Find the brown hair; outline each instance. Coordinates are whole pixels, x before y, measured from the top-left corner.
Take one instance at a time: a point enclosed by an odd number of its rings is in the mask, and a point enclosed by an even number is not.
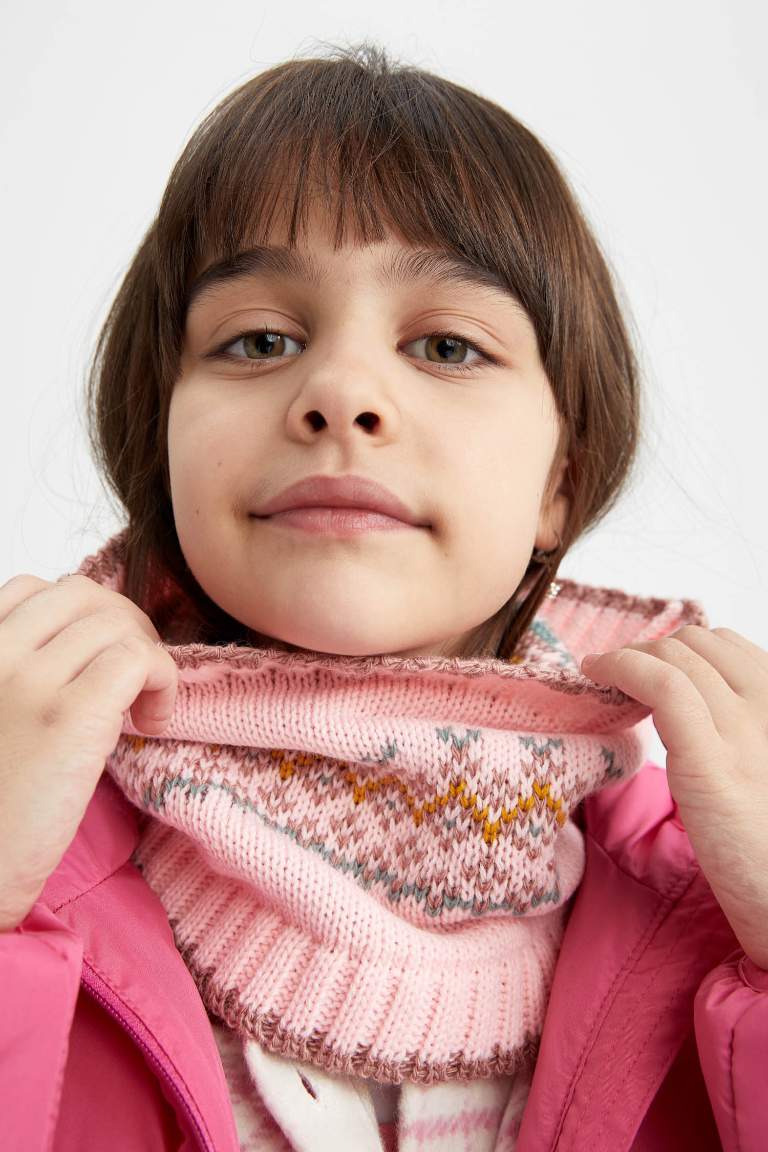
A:
[[[254,642],[280,647],[277,641],[249,633],[207,597],[187,567],[175,531],[168,469],[167,416],[182,349],[189,289],[204,259],[233,258],[247,241],[264,243],[276,205],[290,222],[289,246],[296,244],[310,198],[325,192],[329,212],[335,211],[335,246],[343,245],[349,220],[361,244],[383,239],[387,227],[413,245],[438,245],[498,274],[528,313],[561,419],[561,435],[543,499],[549,499],[562,459],[569,458],[564,480],[571,510],[560,546],[542,562],[533,559],[514,597],[474,631],[471,644],[454,655],[512,658],[570,544],[612,509],[636,458],[639,423],[638,368],[607,261],[555,159],[533,133],[500,106],[470,90],[415,67],[393,63],[380,47],[366,43],[349,49],[334,48],[328,58],[294,59],[266,70],[227,95],[199,125],[174,167],[157,213],[127,271],[97,341],[87,383],[88,429],[95,460],[126,513],[124,594],[149,612],[161,636],[165,636],[162,608],[150,590],[169,576],[200,611],[196,639],[209,643]]]

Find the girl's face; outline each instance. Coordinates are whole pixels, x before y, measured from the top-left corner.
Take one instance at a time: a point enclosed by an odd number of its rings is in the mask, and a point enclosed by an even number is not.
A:
[[[172,503],[179,543],[190,570],[209,598],[248,628],[297,648],[342,655],[460,655],[463,640],[516,593],[534,547],[553,548],[564,529],[568,503],[562,494],[543,506],[544,486],[558,440],[558,418],[530,319],[503,288],[459,281],[454,274],[398,278],[391,262],[415,252],[391,235],[382,243],[333,249],[325,220],[314,215],[297,252],[311,270],[292,274],[254,261],[249,276],[216,281],[193,297],[187,318],[180,373],[170,403],[168,440]],[[316,474],[370,477],[393,492],[424,525],[350,535],[312,534],[282,519],[258,519],[254,513],[289,485]],[[285,244],[285,233],[275,231],[267,238],[270,250]]]

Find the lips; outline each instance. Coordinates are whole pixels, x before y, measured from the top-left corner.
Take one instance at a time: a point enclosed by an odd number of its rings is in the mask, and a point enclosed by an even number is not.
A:
[[[402,501],[382,485],[366,477],[352,475],[345,476],[316,475],[305,478],[285,489],[275,497],[267,502],[253,514],[261,519],[289,509],[315,507],[351,508],[373,511],[418,527],[430,527]]]

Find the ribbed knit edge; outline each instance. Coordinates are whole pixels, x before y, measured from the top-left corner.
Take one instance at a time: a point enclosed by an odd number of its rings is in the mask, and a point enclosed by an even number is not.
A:
[[[178,949],[197,984],[206,1008],[243,1036],[252,1038],[269,1051],[320,1066],[332,1073],[368,1076],[389,1084],[409,1080],[424,1084],[513,1074],[538,1052],[538,1036],[524,1030],[523,1020],[542,1020],[567,912],[565,905],[527,921],[498,921],[495,946],[489,946],[485,963],[476,963],[472,980],[467,973],[415,964],[406,955],[401,968],[388,959],[353,956],[307,937],[251,895],[247,885],[212,872],[204,852],[188,837],[153,821],[144,835],[150,849],[144,862],[140,845],[134,857],[150,887],[158,884]],[[441,1035],[456,1035],[456,1017],[463,1021],[462,1040],[457,1051],[441,1047]],[[226,963],[230,956],[238,956],[236,969]],[[443,1026],[447,1019],[454,1021],[447,1033]],[[174,888],[174,875],[184,879]]]

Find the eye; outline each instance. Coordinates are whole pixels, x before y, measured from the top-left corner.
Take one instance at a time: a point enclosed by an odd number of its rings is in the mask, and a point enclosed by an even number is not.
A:
[[[494,358],[474,344],[451,332],[433,332],[410,343],[407,347],[423,345],[428,361],[458,371],[468,371],[484,362],[495,362]],[[466,351],[474,353],[475,359],[466,361]]]
[[[451,373],[469,372],[488,364],[499,364],[498,359],[474,343],[464,339],[454,332],[441,331],[430,333],[409,343],[405,348],[423,345],[427,361]],[[299,352],[289,353],[295,357],[303,351],[303,345],[286,334],[266,328],[241,333],[212,351],[207,358],[219,358],[252,366],[270,359],[284,359],[288,343],[295,345]],[[242,355],[231,352],[242,344]],[[472,355],[472,359],[466,360],[467,353]]]
[[[217,350],[216,354],[228,359],[239,360],[245,360],[255,362],[270,359],[286,358],[281,354],[285,351],[286,341],[296,345],[300,348],[299,343],[285,334],[267,329],[259,329],[243,333]],[[232,355],[229,350],[237,347],[241,344],[244,355]]]

